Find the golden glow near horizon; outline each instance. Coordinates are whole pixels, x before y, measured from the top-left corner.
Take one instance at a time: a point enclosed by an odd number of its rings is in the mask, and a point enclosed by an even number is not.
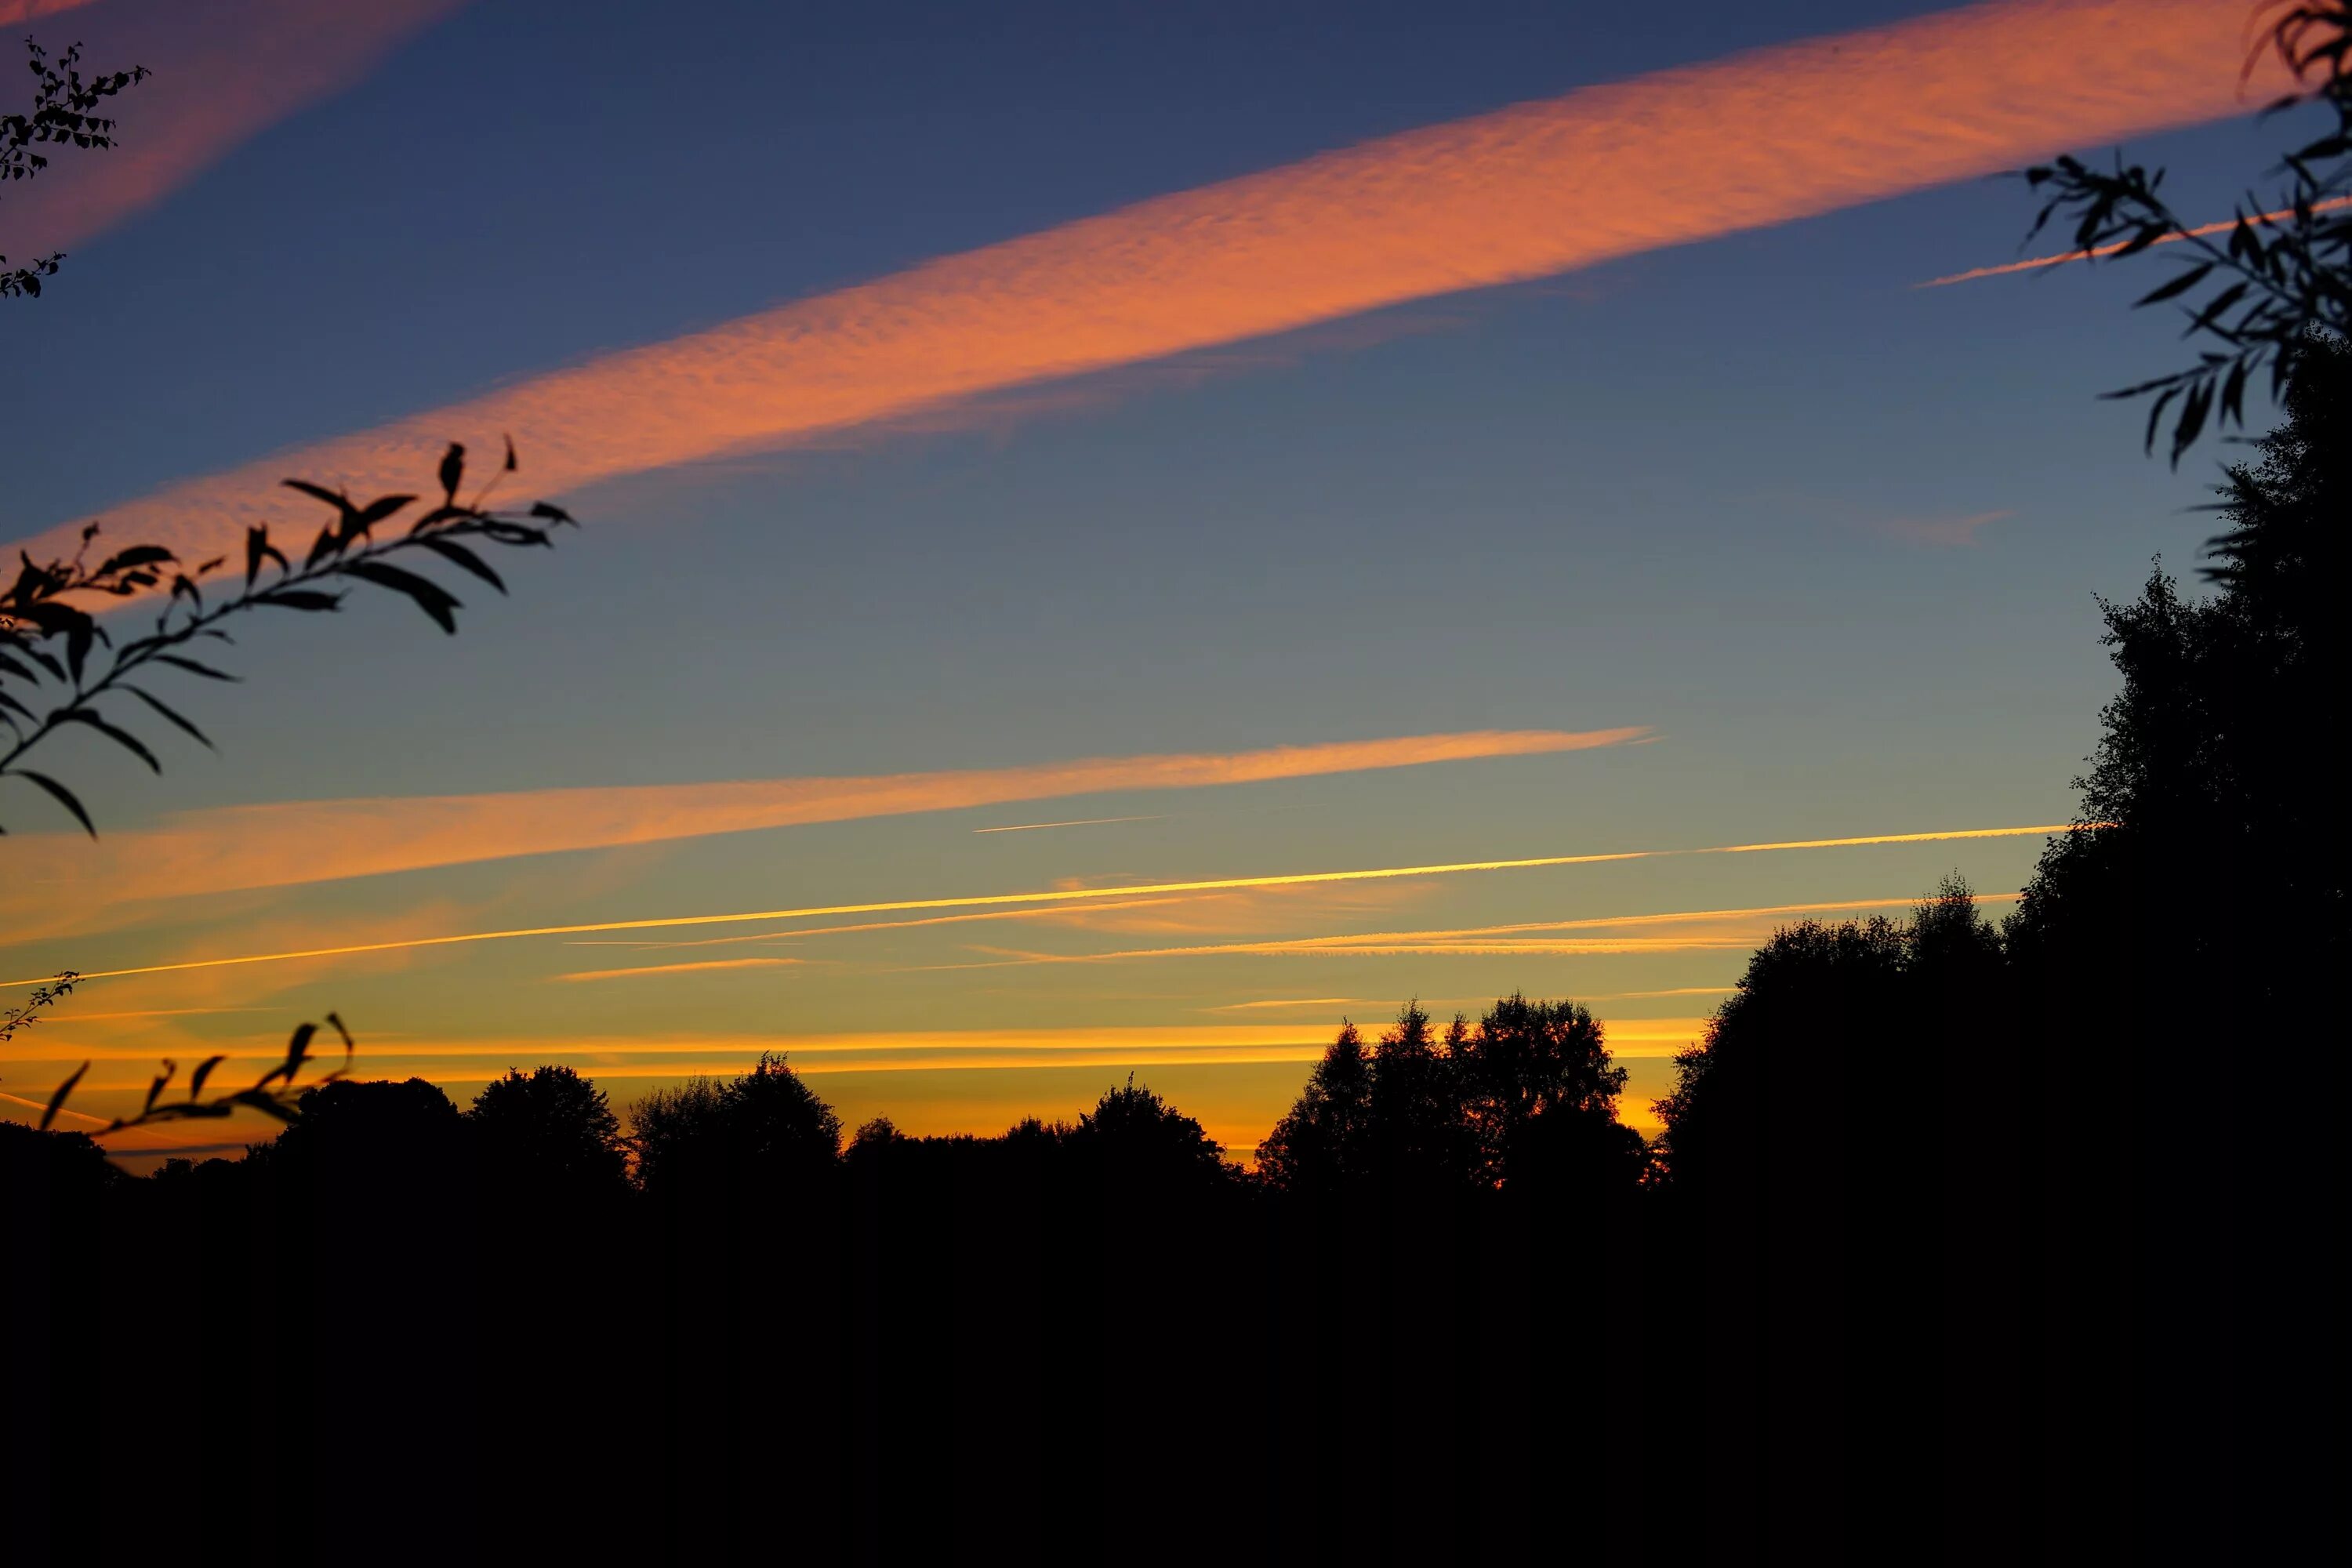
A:
[[[1664,247],[1698,242],[2012,167],[2048,152],[2242,111],[2284,80],[2267,56],[2241,84],[2244,20],[2238,7],[2200,0],[2001,0],[1670,69],[1398,135],[1128,207],[520,383],[478,398],[178,485],[107,513],[112,535],[164,543],[194,559],[230,548],[252,524],[309,519],[277,482],[292,471],[369,495],[411,489],[452,437],[491,450],[509,433],[525,454],[525,480],[540,494],[904,416],[975,395],[1306,327],[1436,295],[1540,278]],[[27,543],[34,554],[69,553],[77,519]]]

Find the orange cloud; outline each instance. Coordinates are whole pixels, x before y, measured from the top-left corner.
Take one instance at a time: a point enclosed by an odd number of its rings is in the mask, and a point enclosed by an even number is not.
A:
[[[0,26],[6,26],[92,4],[94,0],[0,0]]]
[[[1436,295],[1535,279],[1672,245],[1697,242],[2005,169],[2050,151],[2217,117],[2271,94],[2284,78],[2268,60],[2241,92],[2244,7],[2223,0],[2000,0],[1851,33],[1770,47],[1426,128],[1122,209],[527,381],[483,396],[174,487],[113,511],[111,531],[202,555],[226,549],[247,525],[300,517],[276,482],[290,471],[374,494],[412,487],[451,437],[493,448],[510,431],[526,455],[532,487],[554,494],[617,476],[792,442],[1019,386],[1306,327]],[[69,524],[31,547],[64,549]]]
[[[0,892],[0,919],[54,936],[107,908],[146,899],[293,885],[529,855],[632,845],[722,833],[958,809],[1009,802],[1126,791],[1200,788],[1467,760],[1607,748],[1649,738],[1645,727],[1584,731],[1489,731],[1280,747],[1250,752],[1096,758],[996,770],[282,803],[220,808],[182,815],[151,831],[110,836],[96,844],[65,834],[14,840],[12,874]]]
[[[1665,850],[1629,851],[1205,879],[1119,887],[1061,889],[1014,893],[955,896],[744,912],[665,917],[470,932],[170,963],[87,973],[80,978],[93,980],[366,954],[532,937],[562,936],[957,908],[1025,906],[1255,888],[1290,887],[1616,862],[1646,858],[2011,837],[2082,831],[2106,825],[2060,825],[1954,830]],[[45,984],[50,975],[0,982],[0,989]]]
[[[110,69],[142,63],[155,74],[114,101],[120,141],[114,149],[62,159],[42,178],[11,191],[0,214],[0,252],[28,255],[71,247],[181,186],[259,131],[351,85],[397,46],[463,4],[466,0],[367,0],[367,4],[322,4],[318,0],[231,0],[227,5],[187,5],[182,0],[115,0],[95,16],[75,22],[89,66]],[[18,0],[15,18],[0,0],[0,23],[67,9],[58,0]]]

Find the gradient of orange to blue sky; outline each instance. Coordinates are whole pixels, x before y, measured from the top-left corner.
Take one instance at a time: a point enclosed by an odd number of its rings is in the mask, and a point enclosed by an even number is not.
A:
[[[445,638],[400,604],[249,631],[243,688],[186,694],[222,752],[174,750],[161,781],[68,741],[53,756],[108,830],[93,847],[26,789],[0,856],[0,980],[98,974],[0,1067],[0,1112],[24,1118],[85,1057],[84,1113],[133,1104],[160,1057],[274,1056],[292,1022],[336,1008],[361,1037],[364,1073],[433,1078],[459,1100],[509,1066],[566,1060],[627,1100],[782,1048],[845,1117],[940,1132],[1072,1113],[1132,1070],[1241,1152],[1281,1113],[1341,1017],[1377,1026],[1412,994],[1442,1015],[1517,989],[1589,1001],[1631,1072],[1635,1124],[1757,940],[1791,918],[1897,911],[1957,869],[2000,910],[2041,851],[2107,689],[2092,594],[2128,592],[2154,552],[2189,560],[2207,475],[2130,466],[2138,415],[2092,395],[2159,363],[2167,344],[2123,320],[2128,282],[2077,267],[1918,287],[2017,257],[2030,202],[2000,170],[2129,138],[2220,216],[2257,146],[2242,121],[2238,0],[2016,0],[1942,9],[1889,0],[1683,5],[782,6],[467,0],[0,0],[0,21],[158,74],[120,102],[126,141],[0,201],[0,252],[70,252],[45,298],[11,306],[9,540],[55,542],[84,519],[202,552],[288,510],[286,473],[371,491],[418,488],[443,441],[519,444],[524,495],[560,497],[589,524]],[[128,1159],[268,1130],[205,1124],[124,1136]]]

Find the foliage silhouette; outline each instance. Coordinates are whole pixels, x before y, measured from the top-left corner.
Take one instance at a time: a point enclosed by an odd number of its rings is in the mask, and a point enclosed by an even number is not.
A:
[[[646,1096],[630,1109],[638,1184],[649,1193],[675,1196],[707,1194],[729,1188],[764,1189],[823,1177],[838,1154],[841,1131],[838,1118],[790,1068],[782,1053],[762,1053],[751,1072],[723,1082],[700,1076]]]
[[[565,1065],[543,1065],[526,1074],[517,1068],[488,1085],[463,1114],[486,1180],[508,1194],[543,1204],[595,1203],[617,1196],[626,1185],[628,1144],[605,1094]]]
[[[49,165],[46,149],[102,150],[114,147],[115,120],[94,112],[109,100],[151,75],[144,66],[84,78],[79,70],[80,45],[75,43],[52,62],[38,43],[26,39],[27,65],[37,82],[30,111],[0,115],[0,184],[38,177]],[[6,257],[0,255],[0,298],[40,296],[44,279],[56,276],[64,253],[58,251],[23,267],[8,268]]]
[[[453,636],[460,602],[442,585],[406,564],[429,554],[504,591],[506,585],[474,546],[551,547],[553,528],[574,521],[566,511],[542,501],[517,513],[485,510],[491,490],[518,464],[509,441],[499,473],[469,500],[459,500],[466,449],[453,442],[438,467],[441,497],[402,532],[380,541],[373,533],[416,502],[415,495],[387,495],[361,506],[341,492],[299,479],[284,483],[333,509],[335,520],[322,527],[298,566],[275,544],[266,525],[247,531],[243,587],[208,605],[203,584],[226,564],[224,557],[189,565],[161,545],[136,545],[90,559],[100,525],[87,525],[75,557],[39,563],[25,558],[16,580],[0,592],[0,720],[12,742],[0,754],[0,777],[20,777],[47,794],[95,838],[96,825],[74,791],[53,776],[23,765],[37,746],[70,728],[87,729],[112,741],[160,774],[162,760],[131,727],[120,700],[130,699],[208,749],[212,743],[198,727],[142,682],[173,671],[222,682],[238,679],[194,656],[196,644],[232,641],[222,624],[261,607],[317,614],[340,608],[345,587],[363,584],[403,595]],[[164,605],[148,632],[120,642],[84,604],[91,598],[127,599],[151,592],[164,593]]]
[[[2086,259],[2131,258],[2162,242],[2189,247],[2178,273],[2137,301],[2140,307],[2178,300],[2188,322],[2184,336],[2206,344],[2194,365],[2107,394],[2116,398],[2152,397],[2145,440],[2150,453],[2170,411],[2169,457],[2175,467],[2211,422],[2222,427],[2243,425],[2245,392],[2252,377],[2267,369],[2273,393],[2283,399],[2319,342],[2352,332],[2352,0],[2267,0],[2254,9],[2261,31],[2254,53],[2274,52],[2294,73],[2300,89],[2272,106],[2270,113],[2315,104],[2332,119],[2332,127],[2281,159],[2286,187],[2270,199],[2242,198],[2225,240],[2198,233],[2160,195],[2165,172],[2116,161],[2105,172],[2070,155],[2025,171],[2030,184],[2047,195],[2031,231],[2037,235],[2055,217],[2072,222],[2074,243]]]

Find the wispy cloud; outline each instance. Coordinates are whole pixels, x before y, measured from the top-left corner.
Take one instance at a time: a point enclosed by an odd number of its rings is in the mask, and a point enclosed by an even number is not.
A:
[[[180,0],[112,0],[99,13],[74,20],[91,66],[110,69],[142,63],[155,74],[116,101],[120,142],[113,150],[77,156],[71,167],[11,191],[0,213],[0,251],[33,253],[73,247],[183,185],[256,132],[352,85],[402,43],[467,0],[369,0],[364,4],[323,4],[319,0],[232,0],[195,6]],[[0,25],[71,8],[57,0],[0,0]]]
[[[755,957],[748,958],[689,962],[565,973],[551,977],[562,982],[590,982],[677,975],[689,973],[730,972],[802,966],[809,961],[787,957]]]
[[[1122,887],[1058,889],[1011,893],[950,896],[753,911],[677,916],[497,930],[174,962],[86,973],[85,981],[341,957],[537,937],[566,936],[958,908],[1016,907],[1258,888],[1292,887],[1621,862],[1642,859],[1990,839],[2074,832],[2104,825],[2059,825],[1958,829],[1675,849],[1622,851],[1369,868],[1209,879]],[[48,975],[0,982],[0,988],[45,984]]]
[[[532,487],[557,493],[615,476],[787,443],[1004,389],[1286,331],[1429,297],[1543,277],[1649,250],[1717,237],[2004,169],[2048,151],[2210,118],[2240,110],[2241,8],[2211,0],[2001,0],[1665,71],[1398,135],[1119,210],[524,382],[485,396],[169,489],[113,512],[117,536],[152,539],[199,555],[226,548],[248,524],[296,517],[275,482],[291,470],[376,494],[409,485],[451,437],[488,445],[510,431],[525,451]],[[2258,99],[2276,85],[2267,62],[2250,89]],[[318,7],[319,14],[373,15],[385,7]],[[34,546],[59,547],[69,524]]]
[[[1897,517],[1874,520],[1864,525],[1871,531],[1929,548],[1972,547],[1979,542],[1978,535],[1985,527],[2015,516],[2014,509],[2000,509],[1968,514],[1930,517]]]
[[[1035,831],[1039,830],[1165,820],[1165,815],[1147,815],[1066,820],[980,827],[971,830],[974,834],[982,835]]]
[[[23,934],[70,932],[110,909],[153,899],[295,885],[538,854],[642,844],[725,833],[951,810],[1011,802],[1132,791],[1202,788],[1464,761],[1612,748],[1649,738],[1646,727],[1587,731],[1486,731],[1275,747],[1245,752],[1093,758],[992,770],[275,803],[186,813],[152,830],[111,835],[95,845],[74,834],[14,839],[12,874],[0,890],[0,918]]]

